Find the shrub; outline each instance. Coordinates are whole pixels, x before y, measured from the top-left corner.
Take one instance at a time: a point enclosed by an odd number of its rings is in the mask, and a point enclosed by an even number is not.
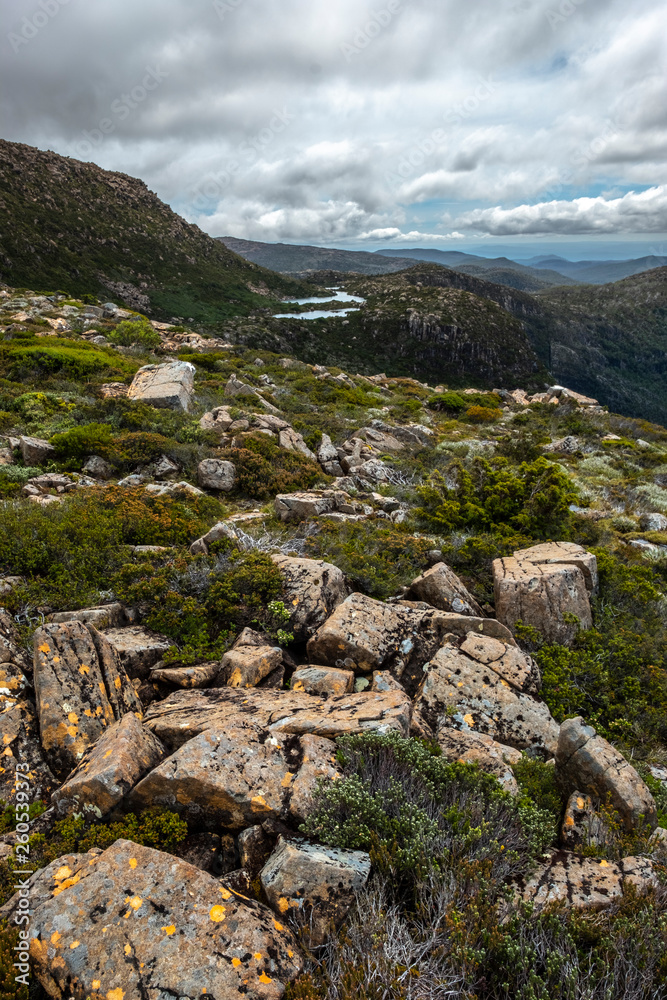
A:
[[[424,568],[428,551],[433,547],[428,539],[416,538],[403,526],[385,526],[379,521],[349,523],[320,531],[306,540],[306,548],[309,556],[328,560],[341,569],[349,579],[354,587],[375,598],[383,599],[394,594],[401,586],[409,584]]]
[[[501,402],[500,397],[492,393],[467,394],[463,395],[454,391],[449,391],[432,396],[428,401],[428,408],[437,411],[442,411],[453,414],[462,414],[470,408],[479,407],[498,410]]]
[[[151,350],[160,345],[161,341],[160,335],[151,325],[149,321],[143,318],[136,320],[126,320],[121,322],[110,332],[106,336],[111,343],[122,346],[139,346]]]
[[[242,495],[262,500],[272,499],[277,494],[312,488],[316,482],[329,478],[323,474],[319,465],[301,454],[281,448],[266,435],[246,437],[242,448],[228,450],[221,453],[221,457],[234,463],[237,473],[236,490]]]
[[[111,441],[111,428],[108,424],[93,423],[81,426],[77,426],[65,432],[54,435],[50,443],[55,447],[57,458],[65,460],[70,459],[81,459],[92,454],[100,454],[108,451]]]
[[[571,524],[569,506],[577,498],[571,482],[561,468],[541,458],[514,468],[506,459],[496,458],[491,461],[477,457],[467,467],[459,460],[453,461],[446,470],[446,477],[435,471],[429,482],[416,488],[423,505],[416,512],[428,525],[445,534],[462,527],[507,534],[511,531],[524,533],[534,538],[567,537]],[[448,481],[455,482],[450,488]]]
[[[502,412],[500,409],[481,406],[470,406],[465,413],[465,420],[470,423],[476,424],[493,423],[498,421],[502,417]]]
[[[115,352],[80,341],[58,340],[57,346],[46,346],[37,339],[27,338],[25,342],[11,342],[0,344],[0,361],[9,373],[10,377],[22,380],[36,379],[55,375],[75,379],[86,379],[99,374],[135,372],[137,366],[119,357]]]

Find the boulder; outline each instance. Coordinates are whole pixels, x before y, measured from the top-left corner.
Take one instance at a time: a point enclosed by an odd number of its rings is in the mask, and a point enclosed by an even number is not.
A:
[[[317,454],[317,458],[322,467],[330,463],[338,463],[338,450],[332,443],[331,439],[328,434],[323,433]]]
[[[439,650],[426,667],[426,673],[415,702],[415,707],[434,731],[451,726],[488,735],[499,742],[518,749],[532,748],[550,756],[555,752],[559,729],[547,706],[529,692],[535,685],[532,660],[514,647],[507,646],[503,655],[493,660],[490,646],[477,647],[477,635],[473,643],[472,636],[459,646],[454,639]]]
[[[333,696],[325,700],[305,693],[258,688],[238,689],[226,688],[176,691],[161,702],[151,704],[143,721],[171,751],[208,729],[225,729],[252,716],[254,723],[273,734],[315,735],[333,739],[341,735],[372,731],[386,732],[392,729],[408,736],[412,706],[409,697],[402,692],[368,693]]]
[[[526,550],[518,551],[511,557],[494,560],[493,568],[496,615],[499,621],[511,628],[518,622],[535,627],[547,642],[569,645],[579,630],[592,627],[592,616],[589,595],[597,586],[596,558],[574,543],[546,543]]]
[[[222,656],[221,669],[215,685],[220,686],[225,685],[235,688],[246,688],[255,687],[282,664],[283,654],[281,647],[268,645],[260,636],[261,646],[253,639],[257,634],[246,628],[233,647]],[[251,633],[252,639],[246,634]]]
[[[533,904],[537,914],[549,905],[563,904],[569,908],[596,911],[603,909],[622,896],[626,885],[632,885],[640,892],[649,890],[658,884],[651,861],[647,858],[627,857],[618,862],[586,858],[564,851],[557,851],[529,880],[522,892],[522,899]]]
[[[91,608],[55,613],[50,616],[50,622],[61,623],[76,621],[92,624],[99,628],[117,628],[123,626],[126,622],[126,615],[124,607],[120,603],[116,602],[110,604]]]
[[[75,621],[68,623],[43,625],[34,634],[34,683],[42,746],[48,756],[50,767],[59,777],[64,777],[77,766],[85,750],[95,742],[106,728],[129,711],[140,711],[140,705],[127,676],[112,648],[94,628]]]
[[[286,607],[290,610],[289,628],[294,634],[296,640],[305,641],[312,637],[348,595],[349,591],[342,571],[332,564],[319,560],[292,557],[283,555],[273,555],[272,560],[280,569],[283,579],[283,589]]]
[[[216,432],[221,436],[228,431],[234,421],[229,412],[229,407],[220,406],[211,411],[204,414],[199,421],[199,425],[202,430],[208,430]]]
[[[423,601],[440,610],[462,614],[474,615],[483,619],[484,612],[471,594],[460,580],[444,562],[438,562],[413,581],[410,587],[408,596],[412,599],[418,601]]]
[[[309,734],[305,734],[299,737],[300,755],[300,765],[290,785],[289,811],[291,823],[297,826],[305,821],[314,809],[316,795],[320,787],[341,778],[341,770],[336,757],[336,745],[332,740]]]
[[[354,672],[350,670],[342,670],[337,668],[312,666],[302,666],[293,673],[290,685],[290,689],[295,692],[303,691],[309,694],[326,696],[344,694],[352,692],[354,685]]]
[[[266,833],[261,825],[255,825],[244,830],[238,835],[237,842],[240,861],[242,869],[249,873],[255,879],[271,854],[274,846],[274,840]]]
[[[157,666],[151,670],[150,677],[151,682],[157,682],[181,688],[205,688],[214,686],[221,669],[220,661],[215,661],[188,667],[163,667]]]
[[[114,469],[107,461],[100,456],[96,455],[92,455],[87,460],[83,467],[82,471],[86,474],[96,479],[107,481],[113,477]]]
[[[289,426],[279,431],[279,445],[287,450],[294,451],[308,458],[314,462],[317,460],[315,455],[306,444],[301,434]]]
[[[19,440],[19,445],[24,464],[26,466],[40,466],[49,460],[55,457],[55,448],[48,441],[33,437],[21,436]]]
[[[2,741],[2,754],[0,760],[0,800],[7,804],[23,802],[26,794],[28,803],[47,799],[58,783],[53,773],[42,748],[34,702],[25,695],[20,695],[16,698],[3,694],[0,698],[0,737]],[[3,686],[17,678],[13,674],[8,678],[12,664],[3,664],[0,670]],[[17,768],[20,764],[22,779],[27,782],[27,789],[20,789],[20,799],[17,795]]]
[[[94,745],[85,750],[76,769],[53,795],[52,802],[59,816],[78,813],[88,817],[99,819],[111,813],[124,797],[144,775],[157,766],[165,755],[165,749],[157,738],[145,728],[134,714],[129,713],[102,733]]]
[[[300,491],[289,494],[280,494],[276,496],[274,505],[276,514],[282,522],[309,520],[325,514],[341,513],[352,514],[365,514],[364,505],[353,502],[350,496],[341,490],[320,490]]]
[[[522,756],[521,752],[497,742],[485,734],[459,730],[443,726],[437,732],[437,741],[446,760],[453,762],[458,761],[477,765],[481,770],[491,774],[496,778],[504,789],[514,795],[518,794],[519,788],[513,773],[511,765],[520,760]]]
[[[303,912],[311,946],[320,945],[343,920],[353,903],[356,895],[365,885],[370,874],[371,863],[369,855],[364,852],[328,847],[297,840],[286,840],[281,837],[273,853],[260,873],[261,885],[270,904],[280,917],[294,910]]]
[[[117,1000],[145,997],[177,997],[190,1000],[206,995],[221,998],[244,995],[255,1000],[280,1000],[287,982],[299,974],[302,964],[295,938],[265,905],[232,893],[209,874],[169,854],[120,839],[105,851],[60,858],[31,878],[30,956],[34,975],[51,996],[84,998],[91,996]]]
[[[556,752],[556,770],[559,781],[568,792],[580,789],[604,801],[608,798],[621,819],[626,830],[631,831],[641,824],[646,824],[652,831],[657,825],[657,810],[655,801],[647,786],[633,767],[608,741],[597,735],[595,729],[586,725],[581,717],[566,720],[561,726]]]
[[[663,532],[667,532],[667,516],[659,513],[649,513],[641,515],[640,519],[640,527],[642,531]]]
[[[286,734],[270,733],[253,718],[246,716],[232,719],[221,728],[210,728],[192,739],[151,771],[134,789],[128,798],[128,809],[141,811],[156,805],[181,813],[193,828],[216,830],[222,826],[228,830],[240,830],[268,819],[289,820],[293,781],[299,776],[302,755],[300,741]],[[300,784],[301,801],[306,793],[313,795],[319,777],[323,776],[335,751],[334,744],[325,739],[317,774],[311,764]]]
[[[211,458],[201,461],[198,466],[197,473],[199,485],[203,488],[226,492],[232,491],[236,481],[236,468],[232,462]]]
[[[368,673],[377,670],[390,670],[404,685],[409,692],[415,690],[422,678],[422,667],[442,645],[447,634],[466,635],[470,632],[499,635],[513,643],[509,630],[495,621],[440,611],[425,603],[402,601],[391,605],[355,592],[341,603],[308,643],[308,657],[311,664],[321,664]]]
[[[151,669],[173,645],[172,641],[141,626],[132,626],[123,628],[106,628],[104,632],[105,638],[118,655],[120,661],[130,678],[147,679]]]
[[[134,377],[128,391],[128,399],[140,401],[156,407],[165,407],[187,412],[194,392],[194,381],[195,367],[188,362],[175,361],[159,365],[147,365],[140,368]]]
[[[612,832],[602,816],[596,811],[596,804],[591,796],[576,790],[569,796],[561,826],[560,843],[564,849],[572,851],[580,851],[590,845],[595,846],[604,845]]]

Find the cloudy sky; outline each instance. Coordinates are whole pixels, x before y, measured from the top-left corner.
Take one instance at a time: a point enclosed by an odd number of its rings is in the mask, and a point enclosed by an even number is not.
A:
[[[543,246],[621,248],[631,242],[638,252],[667,254],[667,1],[663,0],[381,0],[367,5],[361,0],[1,0],[0,114],[2,136],[139,176],[172,207],[213,235],[370,249],[386,246],[436,246],[444,249],[499,248],[520,256]]]

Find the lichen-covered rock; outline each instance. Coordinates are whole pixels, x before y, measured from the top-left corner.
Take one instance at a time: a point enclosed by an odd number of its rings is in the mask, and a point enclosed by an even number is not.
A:
[[[292,676],[290,688],[294,692],[303,691],[309,694],[326,696],[350,693],[354,687],[354,672],[350,670],[342,670],[334,667],[304,666],[297,669]]]
[[[155,667],[150,674],[150,682],[157,682],[181,688],[205,688],[214,686],[221,669],[221,664],[218,660],[187,667]]]
[[[152,667],[160,660],[173,644],[172,641],[141,626],[131,626],[122,628],[105,628],[104,633],[106,639],[118,655],[120,661],[129,677],[143,680],[148,679]]]
[[[559,728],[546,705],[524,689],[532,685],[532,661],[513,647],[507,646],[505,655],[491,660],[488,644],[478,649],[470,638],[460,647],[453,640],[439,650],[429,663],[415,705],[435,731],[448,725],[486,734],[499,742],[519,749],[534,748],[552,755],[556,749]],[[520,661],[522,655],[525,661],[522,669]]]
[[[633,885],[639,892],[646,891],[658,884],[651,861],[647,858],[627,857],[618,862],[586,858],[564,851],[557,851],[531,878],[521,894],[525,901],[533,903],[537,913],[549,905],[559,903],[572,908],[596,911],[601,910],[622,896],[625,884]]]
[[[0,712],[0,737],[2,741],[2,751],[0,757],[0,801],[10,804],[23,801],[23,795],[27,795],[27,801],[31,802],[48,799],[49,795],[57,783],[41,746],[38,724],[34,703],[26,695],[16,698],[3,696]],[[16,789],[17,765],[21,765],[22,778],[27,784],[27,788]],[[7,663],[0,669],[7,677]],[[17,790],[22,794],[17,800]]]
[[[556,766],[558,779],[568,792],[580,789],[604,801],[609,797],[612,805],[621,818],[626,829],[631,830],[643,823],[654,829],[657,824],[657,810],[655,801],[646,784],[629,762],[605,739],[597,735],[594,728],[586,725],[581,717],[566,720],[561,724],[556,753]]]
[[[319,560],[292,557],[281,555],[273,555],[272,559],[281,571],[285,598],[285,604],[290,613],[289,627],[298,641],[305,641],[312,637],[348,595],[349,591],[342,571],[332,564]]]
[[[114,1000],[165,996],[199,1000],[203,994],[223,999],[244,995],[252,1000],[280,1000],[287,982],[299,973],[302,963],[294,937],[266,906],[230,892],[209,874],[168,854],[121,839],[101,853],[59,859],[45,871],[34,877],[42,886],[31,894],[30,953],[34,974],[50,995],[84,1000],[91,995]]]
[[[477,602],[454,572],[443,562],[439,562],[427,570],[413,581],[410,587],[409,595],[412,599],[425,602],[440,610],[462,614],[470,614],[482,618],[485,614]]]
[[[289,494],[280,494],[276,496],[274,505],[276,514],[280,520],[286,522],[308,520],[326,514],[341,513],[364,513],[363,505],[355,503],[348,494],[340,490],[325,489],[321,490],[300,491]]]
[[[605,843],[611,831],[605,819],[596,809],[596,804],[591,796],[579,791],[575,791],[570,796],[566,805],[563,821],[561,826],[560,845],[567,850],[576,851],[591,845],[599,846]]]
[[[281,647],[268,645],[260,636],[261,646],[255,640],[255,634],[247,628],[231,649],[223,655],[220,670],[216,684],[237,688],[246,688],[255,687],[282,664],[283,654]],[[249,640],[246,633],[250,633],[254,637]]]
[[[323,784],[337,780],[341,777],[341,770],[336,757],[336,745],[332,740],[317,736],[306,734],[299,738],[300,754],[300,766],[292,782],[288,808],[291,822],[298,827],[310,814],[314,808],[317,789]]]
[[[252,716],[230,720],[223,728],[209,729],[192,739],[151,771],[134,789],[128,798],[128,808],[139,812],[155,805],[181,813],[193,828],[240,830],[268,819],[289,818],[293,782],[299,775],[302,759],[300,740],[285,734],[268,733]],[[327,741],[322,741],[325,747],[318,750],[324,755],[317,769],[310,766],[300,785],[301,802],[307,790],[310,796],[314,793],[318,778],[325,775],[334,746]]]
[[[92,624],[104,630],[106,628],[113,629],[121,627],[126,624],[126,615],[124,607],[118,602],[74,611],[58,612],[50,615],[50,621],[57,623],[63,623],[73,621],[78,621]]]
[[[252,718],[254,723],[275,734],[281,733],[299,735],[311,734],[333,739],[341,735],[372,731],[386,732],[392,730],[408,735],[412,708],[410,698],[402,692],[351,694],[331,697],[326,700],[306,693],[259,688],[239,689],[225,687],[220,689],[176,691],[161,702],[151,704],[143,721],[170,750],[180,747],[187,741],[211,728],[223,729]]]
[[[198,466],[197,471],[198,483],[202,488],[226,492],[232,491],[236,481],[236,468],[232,462],[210,458],[201,461]]]
[[[194,379],[195,367],[188,362],[175,361],[164,364],[144,366],[137,371],[129,388],[128,398],[146,403],[153,406],[187,411],[194,391]]]
[[[94,745],[86,750],[77,768],[54,794],[52,800],[58,815],[78,813],[91,818],[100,818],[112,812],[125,796],[144,775],[157,766],[165,755],[165,749],[157,738],[143,726],[134,714],[129,713],[102,733]]]
[[[260,874],[261,885],[269,902],[277,914],[284,916],[291,910],[303,910],[307,923],[310,943],[315,946],[323,943],[331,931],[340,924],[352,905],[356,895],[365,885],[370,874],[371,863],[369,855],[364,852],[347,850],[281,838]]]
[[[42,744],[52,769],[59,777],[64,777],[77,766],[85,750],[94,743],[106,728],[128,711],[140,711],[140,706],[122,666],[109,645],[94,628],[78,622],[48,624],[39,628],[34,635],[34,681]]]
[[[478,765],[480,769],[495,776],[504,789],[514,795],[518,794],[519,790],[511,765],[521,759],[521,752],[499,743],[486,734],[459,730],[444,726],[437,732],[437,740],[445,759],[452,762],[457,761]]]
[[[519,622],[537,628],[547,642],[570,645],[580,628],[587,629],[593,625],[589,595],[597,585],[597,571],[595,557],[578,545],[563,542],[538,545],[528,549],[515,552],[513,557],[493,560],[495,607],[497,619],[511,629]]]
[[[55,456],[55,447],[45,440],[33,437],[23,436],[19,440],[19,445],[24,464],[25,466],[36,467],[42,466],[46,462]]]

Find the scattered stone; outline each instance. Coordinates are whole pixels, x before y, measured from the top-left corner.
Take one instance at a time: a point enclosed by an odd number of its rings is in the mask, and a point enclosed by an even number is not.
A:
[[[51,995],[70,996],[75,987],[77,997],[102,996],[115,1000],[138,997],[178,997],[193,1000],[205,994],[222,999],[243,994],[261,1000],[279,1000],[288,981],[297,976],[303,964],[294,937],[264,905],[232,893],[209,874],[168,854],[121,839],[104,851],[61,858],[31,878],[31,957],[34,974]]]
[[[27,466],[41,466],[47,461],[55,457],[55,448],[47,441],[42,439],[31,437],[21,436],[19,445],[24,464]]]
[[[208,430],[216,432],[221,436],[225,434],[229,429],[234,421],[229,412],[229,407],[221,406],[211,411],[204,414],[199,421],[199,425],[202,430]]]
[[[455,726],[463,730],[485,733],[501,743],[520,749],[532,748],[552,757],[557,745],[559,728],[547,706],[525,690],[535,685],[532,661],[514,647],[507,646],[505,656],[490,660],[488,647],[482,650],[466,640],[465,650],[451,641],[437,652],[430,662],[415,704],[433,730]],[[523,669],[519,661],[522,657],[524,661]]]
[[[595,729],[586,725],[581,717],[566,720],[561,726],[556,752],[556,772],[559,780],[568,792],[580,789],[604,801],[609,797],[626,830],[631,831],[643,823],[653,830],[657,825],[657,810],[655,801],[647,786],[633,767],[608,741],[597,735]]]
[[[546,543],[526,550],[518,551],[511,557],[494,560],[493,569],[496,614],[499,621],[511,628],[519,621],[537,629],[547,642],[568,645],[573,641],[579,630],[593,627],[589,595],[597,585],[596,558],[574,543]]]
[[[331,667],[303,666],[293,673],[291,680],[290,689],[295,692],[303,691],[309,694],[325,696],[345,694],[353,692],[354,684],[354,672]]]
[[[128,396],[130,386],[123,383],[114,382],[103,384],[99,387],[102,398],[124,398]]]
[[[173,645],[172,641],[141,626],[132,626],[124,628],[107,628],[104,632],[105,638],[117,653],[121,664],[130,678],[148,679],[151,669]]]
[[[52,795],[52,802],[58,815],[78,814],[99,819],[111,813],[138,781],[159,764],[165,754],[164,748],[157,738],[143,726],[134,714],[128,713],[119,721],[104,731],[95,744],[85,751],[78,766],[63,785]]]
[[[96,455],[92,455],[87,460],[83,467],[83,472],[88,475],[96,479],[106,481],[110,480],[113,476],[114,471],[112,466],[104,459],[100,456]]]
[[[145,402],[152,406],[178,409],[187,412],[194,392],[194,379],[195,367],[188,362],[174,361],[160,365],[146,365],[138,370],[128,390],[128,399]]]
[[[212,458],[201,461],[198,466],[197,473],[199,485],[204,488],[219,491],[229,492],[233,489],[236,481],[236,468],[232,462]]]
[[[650,513],[644,514],[640,517],[640,527],[642,531],[667,532],[667,516],[659,513]]]
[[[594,911],[603,909],[622,896],[626,884],[634,885],[639,892],[646,891],[658,884],[651,862],[648,858],[627,857],[618,862],[586,858],[564,851],[556,851],[548,863],[538,870],[523,889],[522,897],[525,901],[533,903],[537,914],[552,904],[563,904],[571,908]]]
[[[569,455],[576,454],[581,448],[581,443],[576,436],[570,435],[560,439],[556,440],[544,447],[543,451],[549,453],[557,453]]]
[[[282,522],[293,521],[309,520],[325,514],[341,513],[350,514],[366,514],[364,505],[354,502],[348,494],[339,490],[313,490],[296,492],[291,494],[279,494],[275,499],[275,513]]]
[[[332,564],[319,560],[297,558],[281,555],[273,555],[272,559],[281,571],[286,605],[290,612],[290,620],[289,627],[298,641],[305,641],[312,637],[348,595],[349,591],[342,571]]]
[[[408,596],[417,601],[423,601],[443,611],[474,615],[483,618],[484,612],[462,582],[444,562],[438,562],[413,581],[410,587]]]
[[[369,877],[371,864],[369,855],[364,852],[327,847],[296,840],[286,840],[281,837],[275,850],[260,873],[262,887],[270,904],[278,915],[283,917],[291,910],[303,911],[311,946],[320,946],[342,921],[352,905],[356,895],[365,885]]]
[[[291,426],[279,431],[279,443],[282,448],[299,453],[313,461],[317,460],[315,455],[306,444],[301,434],[295,431]]]
[[[58,776],[64,777],[77,766],[85,750],[98,739],[104,729],[129,711],[140,711],[140,705],[123,667],[111,646],[93,626],[75,622],[43,625],[34,634],[34,682],[42,746],[48,757],[50,766]]]
[[[8,595],[14,590],[25,583],[25,579],[23,577],[12,575],[0,577],[0,597]]]

